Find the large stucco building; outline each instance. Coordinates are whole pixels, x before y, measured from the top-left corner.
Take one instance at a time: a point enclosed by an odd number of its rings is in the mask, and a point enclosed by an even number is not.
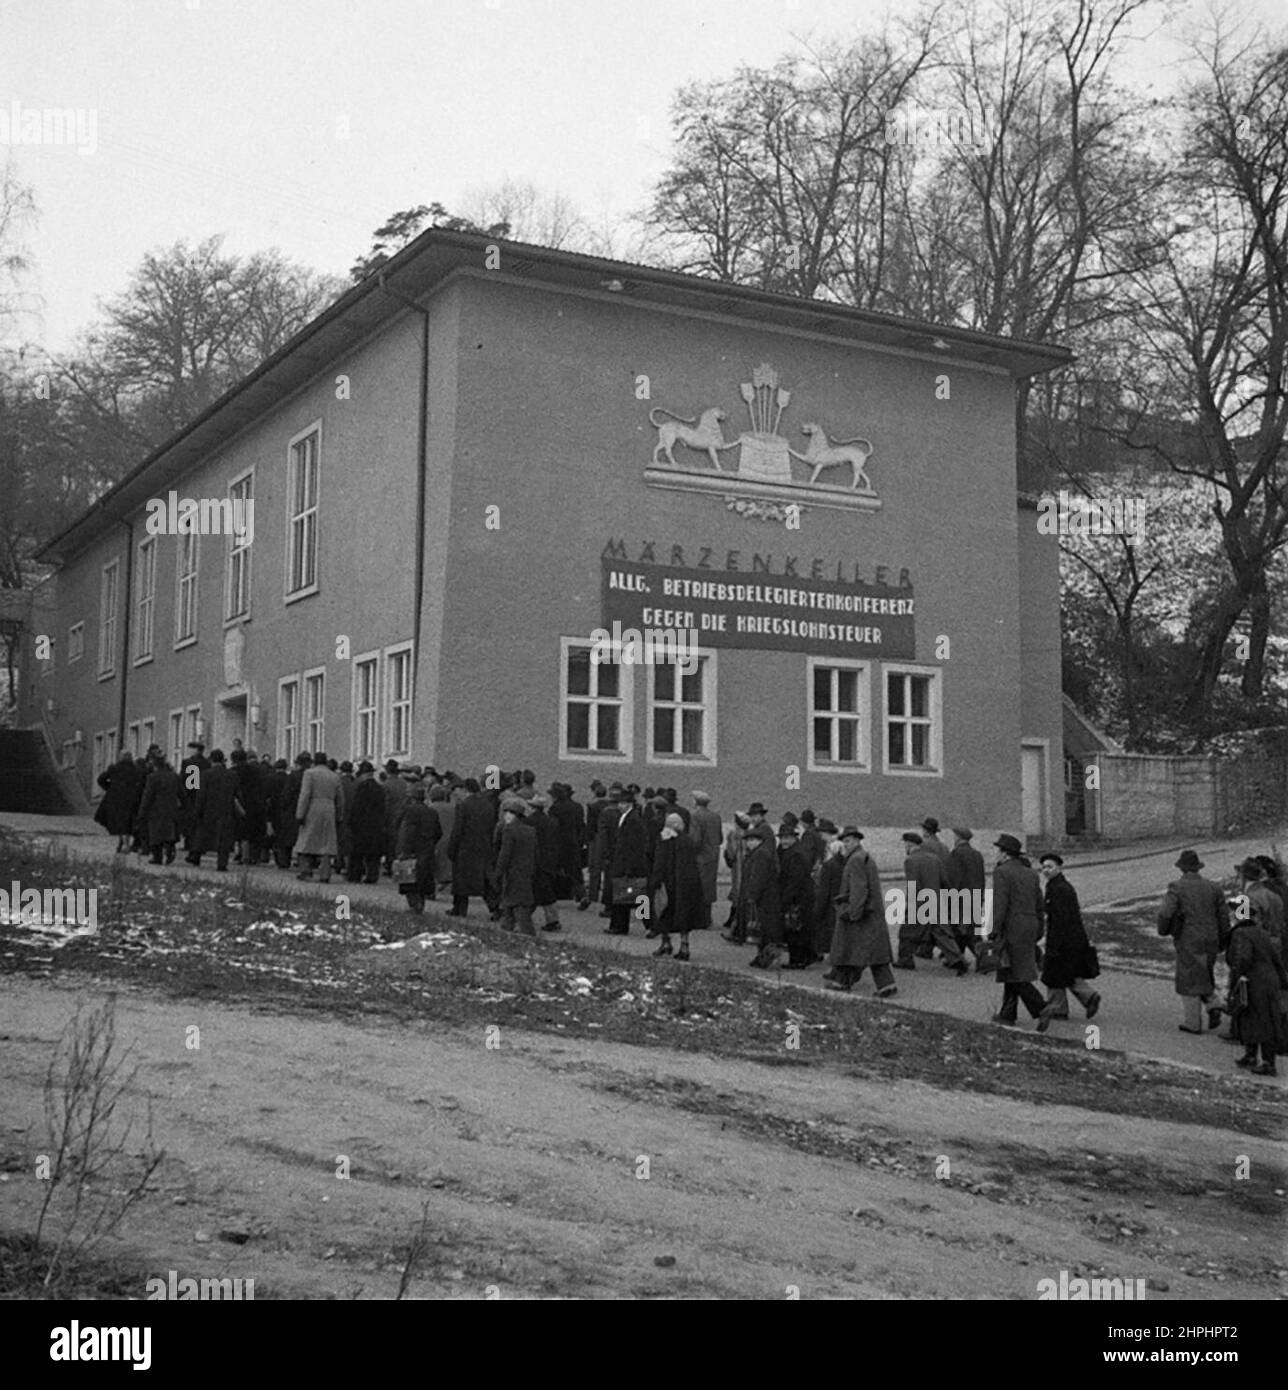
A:
[[[344,297],[51,541],[42,558],[59,566],[33,611],[55,639],[53,660],[27,664],[22,713],[78,771],[86,790],[118,747],[159,743],[176,755],[199,730],[210,746],[243,742],[282,757],[320,746],[335,757],[393,756],[466,772],[523,766],[583,788],[592,776],[708,790],[725,815],[755,798],[856,820],[882,843],[929,811],[946,821],[1052,836],[1063,830],[1058,568],[1054,540],[1040,536],[1016,489],[1015,382],[1068,361],[1064,351],[466,234],[430,231]],[[697,633],[697,670],[596,662],[592,634],[619,625]],[[175,499],[254,501],[253,534],[149,535],[148,515]]]

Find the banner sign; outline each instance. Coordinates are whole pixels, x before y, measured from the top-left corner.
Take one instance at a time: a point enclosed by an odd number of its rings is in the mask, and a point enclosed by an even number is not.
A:
[[[911,588],[883,584],[849,583],[763,573],[682,568],[605,556],[602,560],[603,627],[643,632],[675,629],[683,639],[703,646],[795,651],[840,657],[876,656],[902,660],[915,658],[914,599]]]

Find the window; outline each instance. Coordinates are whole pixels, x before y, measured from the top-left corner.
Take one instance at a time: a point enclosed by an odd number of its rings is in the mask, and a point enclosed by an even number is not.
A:
[[[68,640],[68,664],[82,659],[84,655],[85,629],[85,622],[79,622],[69,627]]]
[[[586,640],[563,638],[561,642],[560,724],[560,757],[629,760],[632,752],[632,667],[622,667],[615,661],[592,660],[597,645]]]
[[[325,671],[305,672],[303,679],[304,701],[304,751],[316,752],[325,750]]]
[[[387,752],[392,756],[408,756],[411,750],[412,732],[412,696],[413,686],[412,647],[408,646],[386,650],[386,684],[388,707],[386,726]]]
[[[147,751],[155,741],[156,733],[156,723],[155,718],[149,718],[141,721],[139,755],[146,755]]]
[[[94,734],[93,743],[92,775],[95,785],[92,791],[92,795],[102,795],[101,790],[97,786],[97,779],[103,772],[108,764],[105,762],[106,736],[102,731]]]
[[[184,745],[183,731],[184,725],[184,713],[182,709],[170,711],[168,718],[169,761],[176,769],[181,762]]]
[[[288,515],[286,594],[290,598],[313,592],[317,589],[317,526],[320,425],[315,425],[290,442],[287,485]]]
[[[353,709],[353,728],[351,738],[352,756],[356,759],[375,760],[379,755],[378,704],[378,676],[379,654],[374,653],[355,658],[352,701]]]
[[[140,750],[139,744],[140,732],[140,725],[138,721],[133,721],[127,727],[126,747],[134,757],[139,756]]]
[[[113,560],[103,567],[100,597],[99,649],[98,666],[100,679],[115,675],[119,575],[119,560]]]
[[[300,686],[298,678],[290,678],[279,681],[278,712],[277,757],[286,759],[291,765],[300,750],[299,743]]]
[[[197,606],[198,534],[180,534],[177,538],[177,559],[175,621],[174,645],[178,647],[196,641]]]
[[[648,667],[650,688],[649,761],[715,761],[715,654],[696,654],[697,670],[686,674],[689,662],[655,664]]]
[[[886,771],[899,771],[942,774],[942,731],[940,675],[938,671],[921,671],[911,668],[885,667]]]
[[[187,755],[187,744],[201,737],[201,705],[194,705],[187,708],[185,712],[185,724],[184,747],[182,751],[182,757]]]
[[[251,588],[251,529],[247,527],[241,531],[234,531],[229,535],[225,606],[225,622],[231,622],[248,618],[250,614]],[[228,494],[233,506],[233,515],[240,513],[244,516],[248,514],[253,491],[253,473],[248,473],[229,483]]]
[[[153,656],[156,564],[157,549],[155,536],[149,536],[137,545],[135,581],[136,603],[134,634],[134,664],[140,664],[151,660]]]
[[[869,667],[863,663],[811,659],[809,663],[810,716],[809,770],[870,771]]]

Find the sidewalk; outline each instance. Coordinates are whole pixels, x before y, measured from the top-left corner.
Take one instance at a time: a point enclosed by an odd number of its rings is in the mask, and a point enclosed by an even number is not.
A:
[[[1233,1064],[1239,1049],[1209,1033],[1197,1037],[1179,1032],[1180,1007],[1169,973],[1163,976],[1106,969],[1095,985],[1104,1000],[1096,1020],[1099,1048],[1172,1063],[1223,1076],[1244,1076]],[[992,977],[972,974],[959,978],[935,962],[918,961],[916,972],[896,971],[899,993],[891,1005],[987,1023],[1000,1005],[1001,988]],[[1163,895],[1177,853],[1169,845],[1105,865],[1065,864],[1086,908],[1097,904],[1089,899],[1120,901],[1125,896]],[[114,841],[88,817],[49,817],[2,812],[0,826],[37,838],[77,859],[107,864],[114,859]],[[755,949],[725,943],[718,930],[693,934],[694,964],[725,969],[773,988],[822,990],[824,965],[798,972],[755,972],[747,967]],[[345,892],[353,902],[399,909],[403,903],[387,878],[377,885],[351,884],[337,877],[329,884],[298,880],[294,873],[258,865],[249,871],[252,880],[270,890],[328,899]],[[607,937],[596,905],[584,912],[561,903],[562,938],[577,939],[634,957],[648,958],[656,947],[636,924],[628,937]],[[198,878],[234,889],[243,871],[238,865],[219,875],[208,856],[199,872],[182,863],[181,853],[173,867],[154,866],[136,855],[127,856],[129,864],[148,873]],[[1249,853],[1264,852],[1264,839],[1195,846],[1215,877]],[[1086,1035],[1080,1007],[1071,999],[1072,1019],[1053,1023],[1045,1039],[1085,1047]],[[1288,1064],[1281,1058],[1279,1078],[1247,1078],[1259,1085],[1288,1088]],[[716,922],[723,922],[728,909],[723,895],[713,909]],[[871,979],[864,979],[854,998],[870,998]],[[1116,880],[1117,864],[1130,881],[1129,893]],[[481,902],[471,902],[471,917],[478,921],[484,914]],[[1044,1046],[1026,1019],[1022,1032]],[[421,920],[431,929],[435,910],[432,905]]]

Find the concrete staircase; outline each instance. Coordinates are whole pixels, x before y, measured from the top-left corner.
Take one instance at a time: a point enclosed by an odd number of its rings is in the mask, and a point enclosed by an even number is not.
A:
[[[86,807],[76,803],[65,788],[63,778],[53,763],[41,734],[37,731],[0,729],[0,811],[24,812],[29,814],[66,815],[84,814]]]

